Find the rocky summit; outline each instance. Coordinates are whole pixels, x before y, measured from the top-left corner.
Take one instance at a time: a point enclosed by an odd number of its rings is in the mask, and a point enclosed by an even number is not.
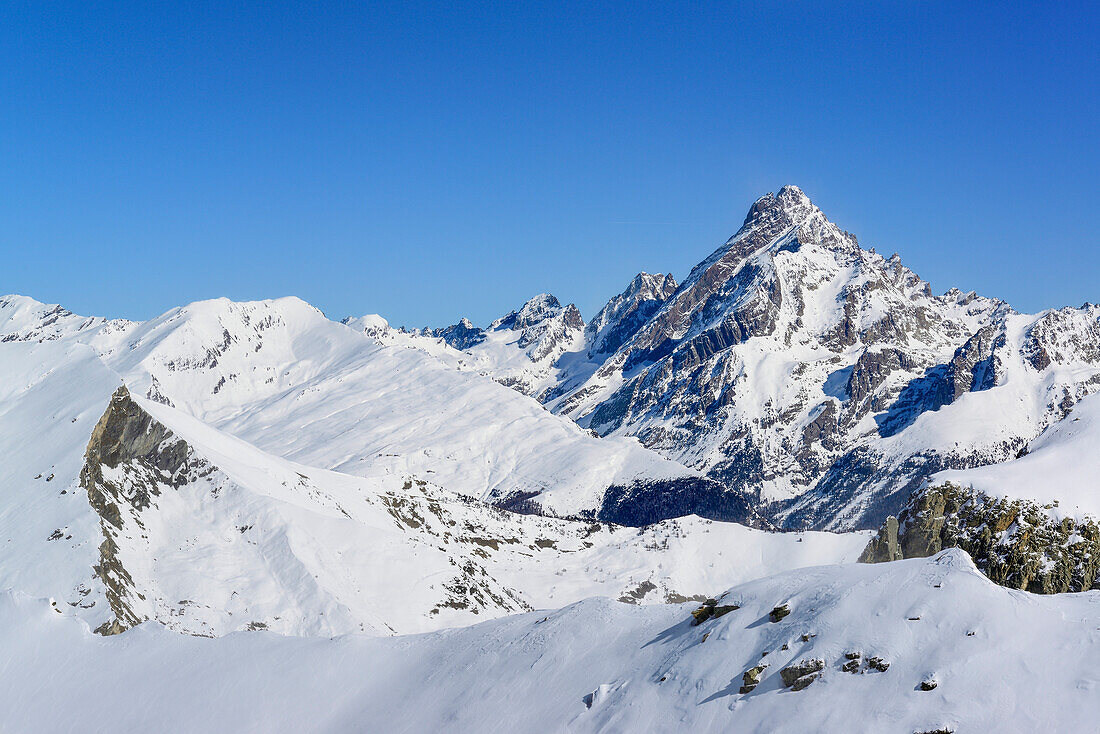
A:
[[[1046,428],[1062,420],[1077,401],[1100,388],[1100,307],[1089,304],[1031,315],[1018,313],[1008,303],[953,288],[939,296],[895,254],[884,258],[828,219],[798,187],[788,186],[753,203],[740,229],[677,284],[669,276],[640,274],[582,329],[578,318],[545,295],[490,326],[490,330],[523,327],[495,344],[477,343],[464,348],[476,370],[544,402],[547,408],[604,437],[633,437],[650,449],[714,480],[714,491],[733,488],[747,496],[756,511],[778,527],[835,529],[874,528],[901,509],[927,476],[944,469],[962,469],[1010,460]],[[547,322],[538,333],[553,336],[548,346],[526,332],[532,323]]]

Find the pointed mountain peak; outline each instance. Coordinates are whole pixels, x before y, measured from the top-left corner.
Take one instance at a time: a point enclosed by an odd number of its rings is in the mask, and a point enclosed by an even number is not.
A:
[[[802,203],[809,204],[811,203],[808,197],[798,186],[792,185],[784,185],[776,195],[776,198],[781,201]]]
[[[559,300],[553,295],[548,293],[542,293],[528,300],[520,310],[519,313],[524,316],[533,316],[550,312],[561,307]]]
[[[490,325],[490,329],[505,328],[519,330],[538,324],[557,315],[563,311],[577,311],[576,307],[571,304],[564,309],[556,297],[548,293],[542,293],[528,300],[519,310],[513,311]]]
[[[619,297],[635,298],[642,296],[666,298],[675,290],[677,284],[672,274],[651,274],[643,271],[636,275],[626,290]]]
[[[749,210],[744,222],[745,226],[765,217],[785,216],[793,221],[805,218],[814,212],[816,208],[805,193],[799,187],[792,185],[786,185],[776,193],[768,193],[756,200]]]

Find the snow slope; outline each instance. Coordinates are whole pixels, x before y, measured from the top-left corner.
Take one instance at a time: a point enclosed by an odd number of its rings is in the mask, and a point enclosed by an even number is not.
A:
[[[283,637],[267,632],[238,633],[214,640],[176,635],[152,623],[108,639],[92,635],[85,624],[41,601],[10,592],[0,596],[0,677],[9,693],[0,712],[0,730],[20,731],[115,730],[199,731],[586,732],[768,731],[1014,732],[1094,730],[1100,709],[1094,660],[1100,652],[1100,593],[1040,597],[995,586],[977,572],[963,552],[951,550],[928,559],[801,569],[733,587],[720,600],[741,608],[693,627],[689,622],[694,604],[637,607],[594,598],[551,612],[537,612],[427,635],[380,639],[356,635],[328,639]],[[802,691],[783,687],[779,671],[795,661],[822,659],[823,674]],[[768,664],[755,691],[740,695],[743,673],[761,662]],[[777,623],[767,621],[770,609],[787,602],[792,613]],[[839,669],[856,652],[862,655],[853,674]],[[883,673],[867,665],[873,655],[889,665]]]
[[[424,477],[457,493],[488,500],[537,495],[544,511],[567,516],[598,509],[605,488],[636,481],[699,476],[696,472],[643,448],[633,439],[598,440],[566,418],[552,415],[533,400],[424,351],[399,344],[381,344],[363,332],[326,319],[321,312],[296,298],[240,303],[221,299],[190,304],[143,323],[88,319],[14,295],[0,300],[0,335],[4,347],[42,338],[88,345],[138,394],[173,406],[275,454],[307,465],[362,475],[384,472]]]
[[[460,624],[536,606],[566,603],[597,593],[648,604],[699,594],[722,578],[746,578],[802,564],[855,558],[865,538],[816,534],[773,536],[739,526],[687,518],[639,530],[504,513],[384,466],[365,467],[368,477],[358,477],[285,460],[204,423],[180,409],[134,395],[132,404],[167,428],[171,437],[143,462],[97,467],[105,482],[119,488],[106,498],[122,512],[98,514],[80,477],[88,441],[121,378],[91,346],[75,339],[34,337],[0,343],[0,364],[6,379],[0,387],[0,539],[0,585],[59,601],[97,628],[118,619],[124,626],[150,617],[181,631],[210,635],[258,626],[295,634],[331,634],[359,630],[385,634]],[[171,464],[176,440],[185,443],[186,462]],[[541,411],[536,404],[486,380],[488,386]],[[110,535],[108,553],[100,548]]]
[[[92,580],[92,565],[96,562],[99,539],[99,519],[78,486],[83,449],[113,390],[121,383],[117,375],[104,366],[90,346],[69,341],[36,341],[0,343],[0,474],[0,588],[13,588],[38,597],[52,597],[99,611],[106,606],[101,592]]]
[[[123,521],[109,529],[118,548],[112,554],[125,570],[116,616],[127,624],[152,618],[181,631],[214,636],[253,626],[294,634],[332,634],[360,630],[383,634],[422,631],[603,593],[637,604],[696,595],[722,577],[748,578],[801,564],[855,558],[868,538],[815,533],[776,536],[737,525],[687,518],[639,530],[505,513],[413,479],[382,475],[368,479],[307,467],[270,455],[170,407],[133,397],[134,405],[172,433],[148,459],[104,468],[105,491],[123,507]],[[147,508],[129,500],[151,482],[157,486]],[[171,465],[176,440],[186,443],[186,459]],[[115,396],[112,413],[125,411],[127,399]],[[139,423],[142,434],[156,429]]]
[[[934,475],[930,481],[934,484],[948,482],[976,489],[992,497],[1032,500],[1042,505],[1059,504],[1050,512],[1058,517],[1100,517],[1100,395],[1091,395],[1082,399],[1064,419],[1052,425],[1028,445],[1028,454],[1010,461],[962,471],[945,471]]]

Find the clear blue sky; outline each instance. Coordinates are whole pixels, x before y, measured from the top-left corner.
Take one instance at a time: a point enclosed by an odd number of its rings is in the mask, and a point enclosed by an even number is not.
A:
[[[27,2],[5,5],[0,21],[0,293],[19,292],[87,314],[148,318],[180,303],[224,295],[238,300],[298,294],[334,317],[378,311],[397,324],[440,325],[466,315],[483,324],[543,290],[578,304],[587,318],[639,270],[672,272],[679,278],[736,230],[754,198],[790,182],[801,186],[830,218],[885,254],[896,251],[939,292],[953,286],[1007,299],[1023,310],[1100,300],[1100,228],[1097,224],[1100,14],[1095,3],[777,2],[720,5],[708,3],[282,3],[64,4]]]

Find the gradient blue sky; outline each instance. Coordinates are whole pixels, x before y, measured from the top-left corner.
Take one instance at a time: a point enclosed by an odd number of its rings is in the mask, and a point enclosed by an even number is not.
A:
[[[700,3],[289,3],[63,4],[7,3],[0,17],[0,292],[19,292],[87,314],[148,318],[177,304],[224,295],[238,300],[298,294],[334,317],[379,311],[396,324],[441,325],[465,315],[483,324],[543,290],[578,304],[587,319],[639,270],[673,272],[678,279],[736,230],[754,198],[790,182],[801,186],[830,218],[885,254],[895,251],[939,292],[953,286],[1007,299],[1023,310],[1100,300],[1100,238],[1097,221],[1100,14],[1095,3],[836,2]]]

